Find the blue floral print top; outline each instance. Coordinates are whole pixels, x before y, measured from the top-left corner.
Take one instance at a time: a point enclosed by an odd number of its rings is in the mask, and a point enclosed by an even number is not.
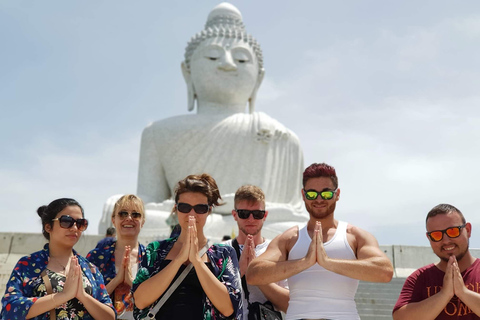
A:
[[[20,259],[14,268],[7,284],[5,294],[2,300],[2,310],[0,314],[0,318],[6,320],[14,320],[25,319],[28,313],[30,308],[35,302],[39,298],[46,295],[46,290],[39,290],[40,286],[44,286],[41,276],[42,271],[47,267],[49,259],[49,247],[47,242],[42,250],[33,253]],[[97,268],[83,257],[79,255],[73,250],[74,255],[77,257],[84,276],[91,285],[91,295],[97,300],[107,305],[113,309],[113,306],[104,284],[103,278]],[[82,319],[89,320],[93,319],[86,310],[75,313],[71,313],[65,312],[63,319]],[[50,312],[47,312],[31,319],[38,320],[49,320]]]
[[[230,317],[226,317],[217,310],[208,298],[203,292],[203,320],[224,319],[237,319],[242,320],[243,312],[242,300],[241,281],[238,262],[235,251],[232,247],[221,244],[213,244],[206,252],[215,276],[225,285],[230,296],[234,311]],[[161,241],[155,241],[147,245],[146,254],[142,261],[141,266],[137,273],[132,290],[134,292],[142,282],[152,277],[162,270],[162,263],[178,238],[171,238]],[[134,319],[143,319],[151,308],[155,306],[160,299],[159,297],[150,307],[143,309],[134,308]]]
[[[86,257],[89,261],[96,265],[99,269],[104,278],[105,284],[108,284],[117,274],[115,267],[115,257],[116,239],[108,242],[103,245],[104,246],[97,247],[89,252]],[[133,311],[133,301],[129,286],[119,288],[120,286],[115,289],[115,308],[118,314],[120,314],[125,311]],[[138,252],[138,263],[140,263],[145,255],[145,246],[139,243]]]

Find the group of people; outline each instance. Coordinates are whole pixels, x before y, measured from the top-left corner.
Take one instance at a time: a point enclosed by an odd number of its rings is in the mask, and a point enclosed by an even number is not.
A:
[[[261,188],[251,185],[241,186],[235,194],[232,215],[238,226],[238,236],[223,243],[211,243],[203,230],[208,216],[214,207],[222,205],[222,200],[215,180],[208,174],[190,175],[176,184],[174,212],[177,216],[180,230],[174,237],[149,243],[147,247],[139,243],[138,237],[145,220],[144,204],[140,198],[130,194],[122,197],[116,202],[111,219],[117,235],[101,242],[83,258],[73,248],[88,225],[81,205],[73,199],[59,199],[36,210],[42,221],[42,231],[48,242],[43,249],[20,259],[10,276],[2,302],[1,319],[250,319],[259,312],[258,305],[271,305],[273,309],[285,313],[285,319],[359,319],[354,299],[359,281],[389,282],[393,275],[393,266],[372,234],[346,222],[335,219],[336,204],[340,197],[337,175],[333,167],[324,163],[314,163],[304,171],[302,195],[310,219],[304,228],[292,227],[271,241],[262,237],[262,227],[269,214],[265,207],[265,196]],[[438,263],[420,268],[407,279],[393,311],[393,319],[480,319],[480,260],[472,256],[468,246],[472,228],[458,208],[441,203],[428,213],[426,221],[427,236],[434,252],[440,259]]]

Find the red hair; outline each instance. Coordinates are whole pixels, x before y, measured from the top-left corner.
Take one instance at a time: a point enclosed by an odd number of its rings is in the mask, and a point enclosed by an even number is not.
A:
[[[306,182],[311,178],[324,177],[330,178],[336,190],[338,187],[338,179],[336,173],[335,168],[325,163],[314,163],[305,169],[305,170],[303,174],[303,186],[305,187]]]

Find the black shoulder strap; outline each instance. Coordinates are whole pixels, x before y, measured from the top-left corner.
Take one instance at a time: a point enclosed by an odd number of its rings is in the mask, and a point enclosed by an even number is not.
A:
[[[245,275],[241,278],[242,283],[242,287],[245,295],[245,297],[249,305],[249,293]],[[240,260],[240,256],[241,256],[239,244],[236,237],[232,241],[232,246],[235,250],[236,251],[238,260]]]

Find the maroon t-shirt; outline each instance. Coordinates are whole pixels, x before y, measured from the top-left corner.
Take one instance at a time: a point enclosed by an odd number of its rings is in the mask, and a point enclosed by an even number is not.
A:
[[[441,290],[445,273],[437,268],[433,263],[417,270],[407,278],[401,292],[393,311],[395,311],[401,307],[409,303],[422,301],[437,293]],[[436,320],[452,320],[456,319],[467,320],[478,320],[480,317],[474,314],[461,300],[454,296],[437,317]],[[480,294],[480,259],[476,259],[473,264],[462,273],[463,280],[468,289]]]

